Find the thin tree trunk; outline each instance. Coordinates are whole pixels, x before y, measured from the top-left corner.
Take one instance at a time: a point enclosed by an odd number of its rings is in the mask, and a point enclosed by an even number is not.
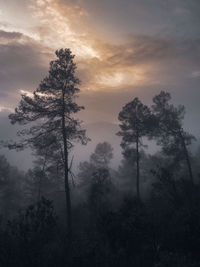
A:
[[[68,158],[68,152],[67,141],[67,137],[65,123],[65,107],[64,96],[64,92],[63,94],[63,105],[62,124],[62,133],[63,137],[64,155],[64,166],[65,184],[65,188],[66,204],[67,228],[67,232],[69,240],[70,243],[71,241],[72,235],[72,231],[71,214],[71,201],[70,192],[69,181],[69,177]]]
[[[186,146],[184,137],[181,132],[180,130],[180,136],[184,152],[187,165],[188,169],[188,171],[190,178],[191,183],[193,184],[194,182],[193,174],[190,160],[189,154]]]
[[[41,199],[41,193],[42,189],[41,191],[42,183],[43,176],[45,175],[45,169],[46,161],[47,153],[46,151],[44,161],[42,169],[41,176],[39,177],[40,179],[39,180],[39,184],[38,197],[38,201],[42,200]]]
[[[137,133],[136,142],[136,166],[137,170],[136,185],[137,193],[137,197],[140,201],[140,173],[139,158],[139,138]]]

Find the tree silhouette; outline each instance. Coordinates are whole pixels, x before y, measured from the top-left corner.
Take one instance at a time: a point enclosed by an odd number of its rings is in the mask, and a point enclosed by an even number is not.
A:
[[[35,176],[35,182],[37,181],[37,199],[39,202],[44,192],[49,190],[45,190],[45,187],[48,187],[44,180],[49,180],[49,184],[55,185],[54,186],[54,192],[57,187],[57,191],[62,178],[60,177],[63,176],[63,170],[64,162],[62,148],[60,143],[56,142],[56,138],[54,133],[48,135],[47,139],[46,136],[41,136],[36,140],[35,141],[33,145],[34,154],[36,158],[36,160],[34,160],[34,168],[32,172],[33,176]]]
[[[23,198],[23,189],[22,191],[23,185],[24,176],[16,167],[12,167],[4,156],[0,155],[0,204],[1,202],[0,209],[0,214],[2,214],[4,218],[4,220],[7,220],[13,216],[13,215],[21,205],[22,208]]]
[[[28,145],[34,147],[38,140],[51,140],[53,143],[45,142],[47,147],[53,145],[55,150],[55,142],[63,155],[65,186],[66,204],[67,224],[67,228],[69,239],[71,239],[72,226],[71,217],[71,204],[69,178],[69,152],[73,145],[73,140],[78,140],[85,144],[87,143],[88,139],[85,134],[85,130],[81,130],[81,125],[79,120],[73,117],[72,115],[85,108],[79,105],[74,101],[80,91],[77,87],[80,83],[79,79],[75,76],[76,65],[73,60],[74,56],[69,49],[61,49],[56,51],[57,59],[50,62],[49,75],[41,82],[39,86],[34,92],[33,97],[23,94],[19,106],[15,109],[15,113],[9,115],[12,124],[17,123],[24,125],[30,123],[30,129],[26,128],[19,133],[23,138],[21,144],[24,146]],[[53,140],[49,137],[53,136]],[[52,150],[52,154],[56,151]]]
[[[142,142],[141,138],[149,134],[151,130],[151,128],[153,124],[151,112],[149,108],[141,102],[138,98],[134,98],[134,100],[128,103],[124,106],[122,110],[119,114],[118,118],[121,123],[120,125],[121,131],[118,132],[117,135],[122,136],[122,140],[121,144],[122,148],[127,149],[127,147],[129,147],[133,144],[135,144],[136,154],[136,158],[137,178],[136,182],[137,194],[138,199],[140,199],[140,167],[139,160],[140,162],[139,151],[139,147],[142,146]]]
[[[107,142],[102,142],[104,143],[98,143],[93,154],[90,156],[90,160],[92,164],[93,164],[97,167],[108,167],[112,158],[113,158],[113,149],[111,145]]]
[[[80,184],[81,186],[85,185],[86,186],[90,184],[94,176],[94,172],[95,174],[99,170],[101,174],[101,170],[110,170],[109,166],[110,162],[113,157],[113,149],[111,145],[107,142],[105,140],[105,142],[97,144],[94,151],[90,156],[90,157],[89,161],[86,161],[80,162],[79,167],[78,166],[79,170],[78,176],[80,180]]]
[[[191,135],[184,131],[183,126],[183,121],[185,112],[185,108],[182,104],[176,107],[168,102],[171,100],[171,95],[167,92],[161,91],[160,94],[154,97],[153,100],[152,110],[157,120],[156,132],[154,131],[155,136],[157,136],[158,144],[163,144],[163,151],[167,154],[176,155],[176,157],[178,152],[180,158],[182,153],[184,156],[188,169],[189,176],[192,183],[193,183],[193,174],[190,159],[189,153],[187,147],[195,137]]]

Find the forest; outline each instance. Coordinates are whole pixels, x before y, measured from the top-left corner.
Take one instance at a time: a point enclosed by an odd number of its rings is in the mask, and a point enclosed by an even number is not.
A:
[[[68,49],[56,50],[56,59],[50,62],[49,71],[32,95],[22,94],[18,106],[9,116],[10,123],[20,125],[16,140],[1,140],[0,147],[12,150],[23,150],[30,147],[35,158],[32,168],[25,172],[11,165],[4,155],[0,155],[0,266],[33,267],[62,267],[67,266],[80,267],[200,267],[200,255],[200,149],[193,150],[192,146],[198,146],[196,137],[184,129],[185,106],[181,105],[174,105],[170,93],[164,90],[152,97],[152,104],[147,106],[137,97],[130,99],[116,115],[119,122],[119,131],[115,134],[120,137],[123,159],[117,169],[112,168],[110,163],[114,155],[112,146],[107,140],[98,144],[88,160],[80,162],[75,175],[71,153],[78,142],[85,146],[91,140],[77,114],[85,108],[77,104],[80,81],[76,73],[77,67],[72,52]],[[156,143],[157,151],[153,154],[147,153],[146,146],[152,142]]]

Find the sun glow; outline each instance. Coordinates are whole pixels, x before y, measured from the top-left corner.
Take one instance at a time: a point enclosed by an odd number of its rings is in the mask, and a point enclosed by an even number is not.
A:
[[[29,97],[33,97],[33,93],[29,92],[31,91],[24,90],[20,90],[20,93],[23,95],[27,95]]]
[[[114,87],[119,87],[123,85],[129,86],[134,85],[138,85],[144,82],[145,80],[144,70],[137,70],[133,69],[135,70],[129,70],[122,72],[115,72],[114,74],[108,75],[104,75],[100,77],[99,84],[103,86]]]

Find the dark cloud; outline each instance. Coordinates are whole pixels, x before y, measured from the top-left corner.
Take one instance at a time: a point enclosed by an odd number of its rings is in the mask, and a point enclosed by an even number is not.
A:
[[[112,37],[120,34],[129,33],[151,35],[156,34],[160,34],[164,36],[167,34],[175,36],[186,36],[184,37],[194,36],[199,33],[200,19],[200,4],[199,0],[164,0],[166,1],[158,0],[123,0],[125,1],[117,0],[103,0],[99,1],[95,0],[84,0],[79,2],[79,4],[86,9],[91,16],[95,25],[96,23],[103,32],[108,31]]]
[[[0,101],[0,105],[5,105],[5,103],[9,106],[13,106],[13,101],[16,102],[16,98],[19,98],[19,89],[26,90],[31,90],[36,87],[41,79],[43,78],[47,71],[48,66],[48,62],[50,58],[50,51],[39,45],[29,38],[20,33],[14,32],[10,32],[0,31],[0,41],[3,37],[4,43],[0,42],[0,93],[1,97]]]
[[[23,35],[22,33],[16,32],[5,32],[7,31],[0,30],[0,39],[4,39],[9,40],[9,39],[13,40],[21,38]]]

